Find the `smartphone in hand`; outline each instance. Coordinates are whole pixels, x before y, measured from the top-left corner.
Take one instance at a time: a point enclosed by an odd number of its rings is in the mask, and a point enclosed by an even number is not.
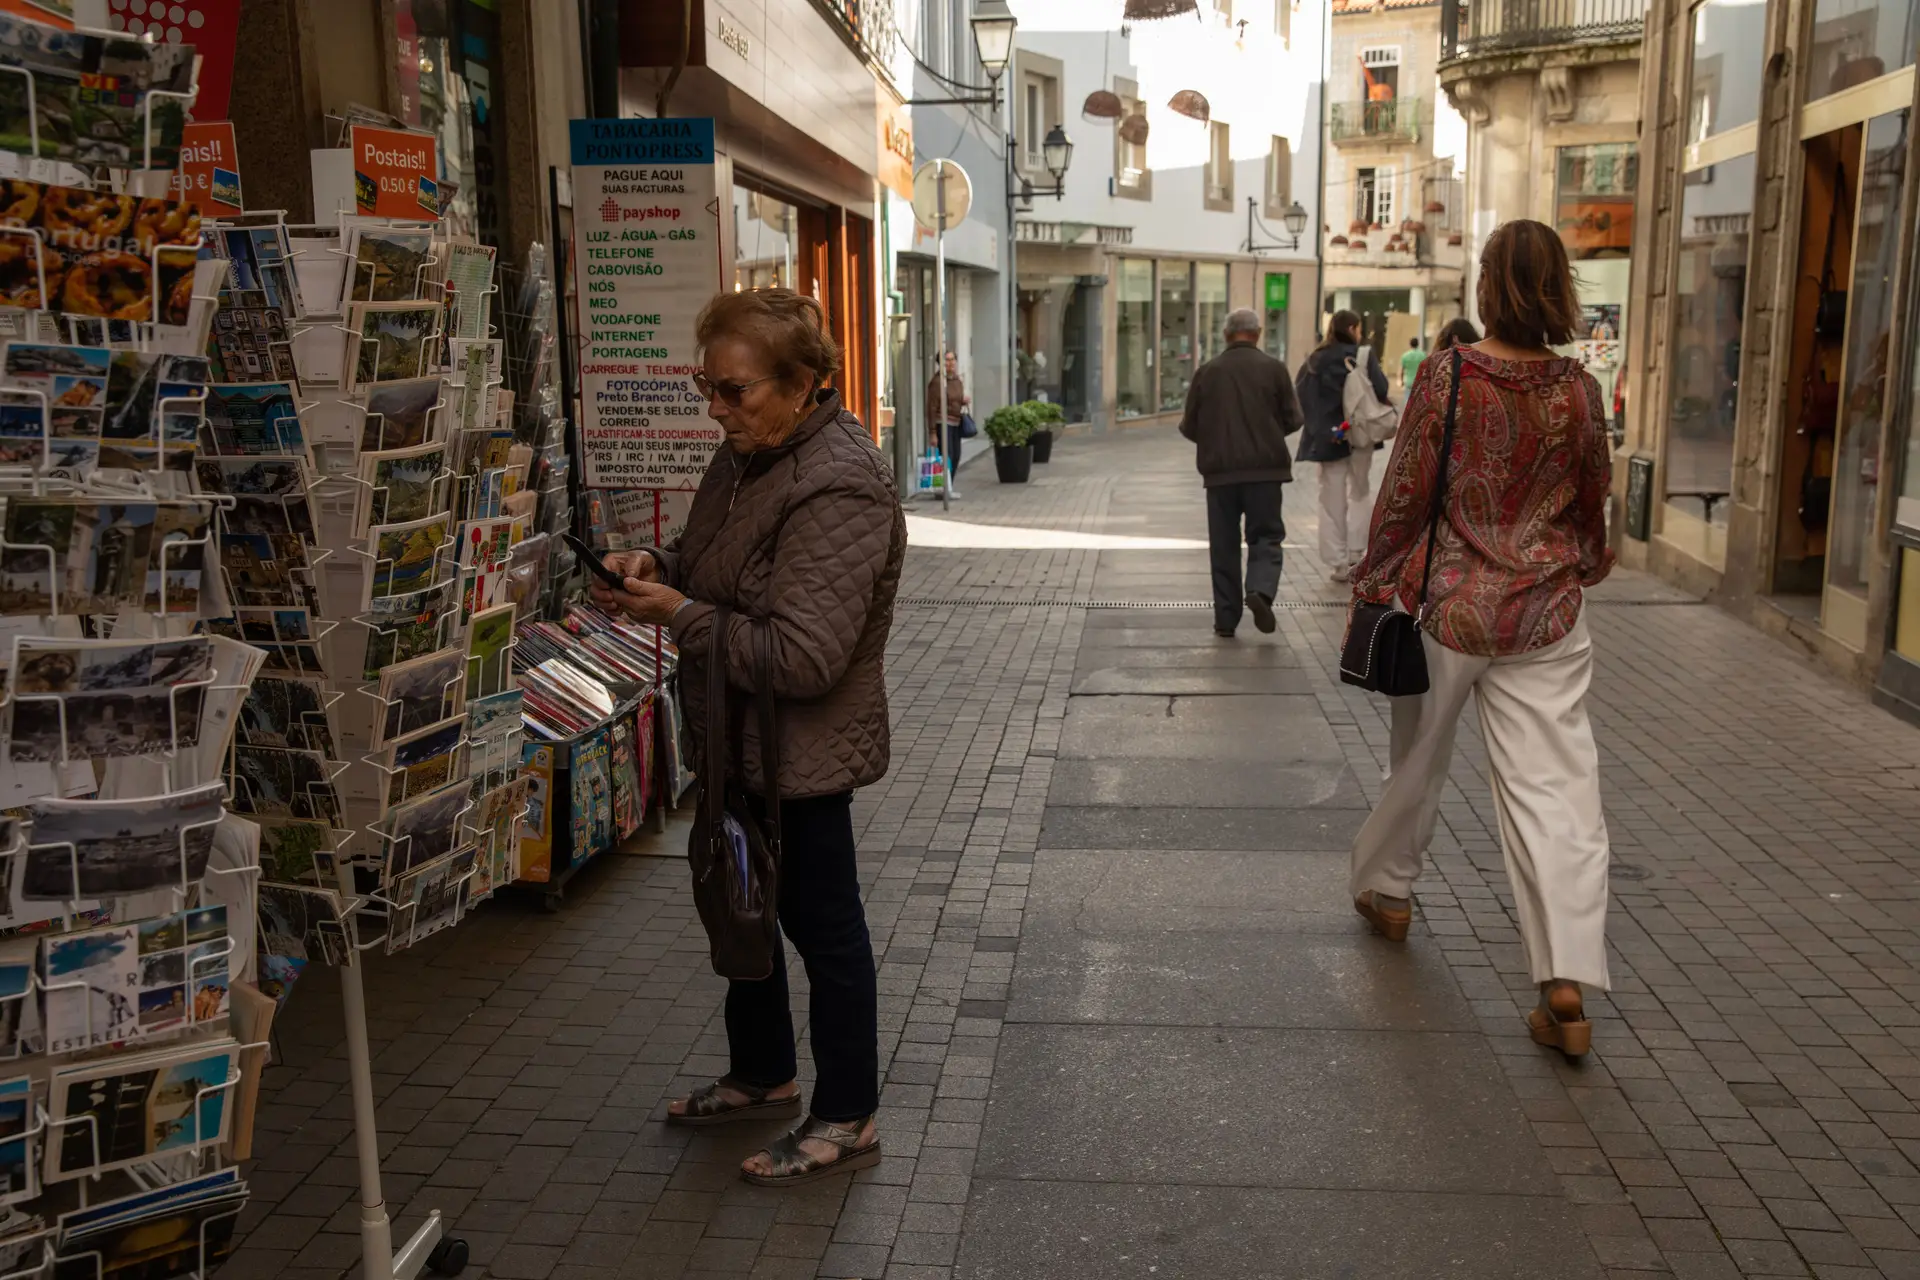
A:
[[[624,590],[626,580],[622,575],[607,567],[599,552],[590,547],[570,531],[562,534],[564,541],[575,553],[580,562],[603,583],[615,590]]]

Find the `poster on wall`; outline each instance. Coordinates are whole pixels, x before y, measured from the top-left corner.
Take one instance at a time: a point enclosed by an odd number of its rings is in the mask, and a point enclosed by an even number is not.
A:
[[[573,261],[578,302],[575,330],[579,345],[581,432],[585,485],[598,488],[695,490],[722,437],[692,379],[698,368],[693,333],[698,312],[720,287],[719,228],[712,119],[622,119],[570,121],[575,220]]]

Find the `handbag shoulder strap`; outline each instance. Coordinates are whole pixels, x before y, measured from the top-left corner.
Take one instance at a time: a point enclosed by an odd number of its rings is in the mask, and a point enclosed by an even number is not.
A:
[[[728,749],[727,681],[725,645],[733,611],[728,605],[716,605],[712,621],[707,668],[706,730],[703,756],[700,800],[703,817],[712,824],[711,830],[716,831],[724,815]]]
[[[1833,262],[1841,201],[1847,199],[1847,192],[1844,161],[1836,158],[1834,185],[1834,209],[1828,220],[1820,285],[1823,291],[1830,290],[1833,279]]]
[[[781,756],[778,734],[776,701],[773,691],[772,627],[769,619],[762,618],[754,620],[756,702],[759,708],[760,730],[760,749],[770,841],[777,854],[782,845],[779,779]]]
[[[1438,526],[1444,507],[1452,447],[1455,437],[1463,360],[1458,346],[1453,349],[1452,376],[1440,453],[1437,482],[1429,522],[1427,550],[1423,566],[1418,620],[1423,620],[1425,615]]]

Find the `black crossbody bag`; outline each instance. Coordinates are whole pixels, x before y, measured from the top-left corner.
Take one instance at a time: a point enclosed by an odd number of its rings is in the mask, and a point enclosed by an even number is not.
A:
[[[1457,417],[1462,360],[1457,348],[1453,355],[1452,380],[1444,426],[1437,485],[1427,533],[1428,541],[1417,614],[1408,614],[1392,602],[1355,604],[1340,664],[1341,681],[1393,697],[1417,696],[1428,692],[1429,684],[1422,634],[1438,524],[1443,510]]]
[[[709,650],[705,740],[700,765],[700,796],[687,847],[696,907],[708,937],[713,970],[728,979],[761,980],[772,974],[778,928],[777,911],[781,845],[778,736],[772,684],[771,626],[763,619],[755,619],[752,627],[765,794],[764,822],[749,807],[744,783],[745,759],[741,731],[745,713],[729,715],[726,640],[732,609],[716,606]],[[744,860],[735,842],[729,819],[744,836]],[[737,760],[738,776],[729,767],[729,740]]]

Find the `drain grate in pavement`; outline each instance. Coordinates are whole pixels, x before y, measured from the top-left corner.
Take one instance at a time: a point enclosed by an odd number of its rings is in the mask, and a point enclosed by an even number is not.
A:
[[[1211,601],[1161,601],[1072,599],[1049,600],[947,596],[898,596],[895,604],[907,607],[1004,608],[1073,608],[1093,610],[1212,610]],[[1656,600],[1588,600],[1589,604],[1604,608],[1701,606],[1702,600]],[[1272,606],[1278,610],[1346,610],[1350,602],[1342,600],[1275,600]]]
[[[1651,872],[1648,868],[1635,864],[1617,861],[1612,861],[1609,867],[1609,878],[1631,881],[1642,881],[1650,878]]]

